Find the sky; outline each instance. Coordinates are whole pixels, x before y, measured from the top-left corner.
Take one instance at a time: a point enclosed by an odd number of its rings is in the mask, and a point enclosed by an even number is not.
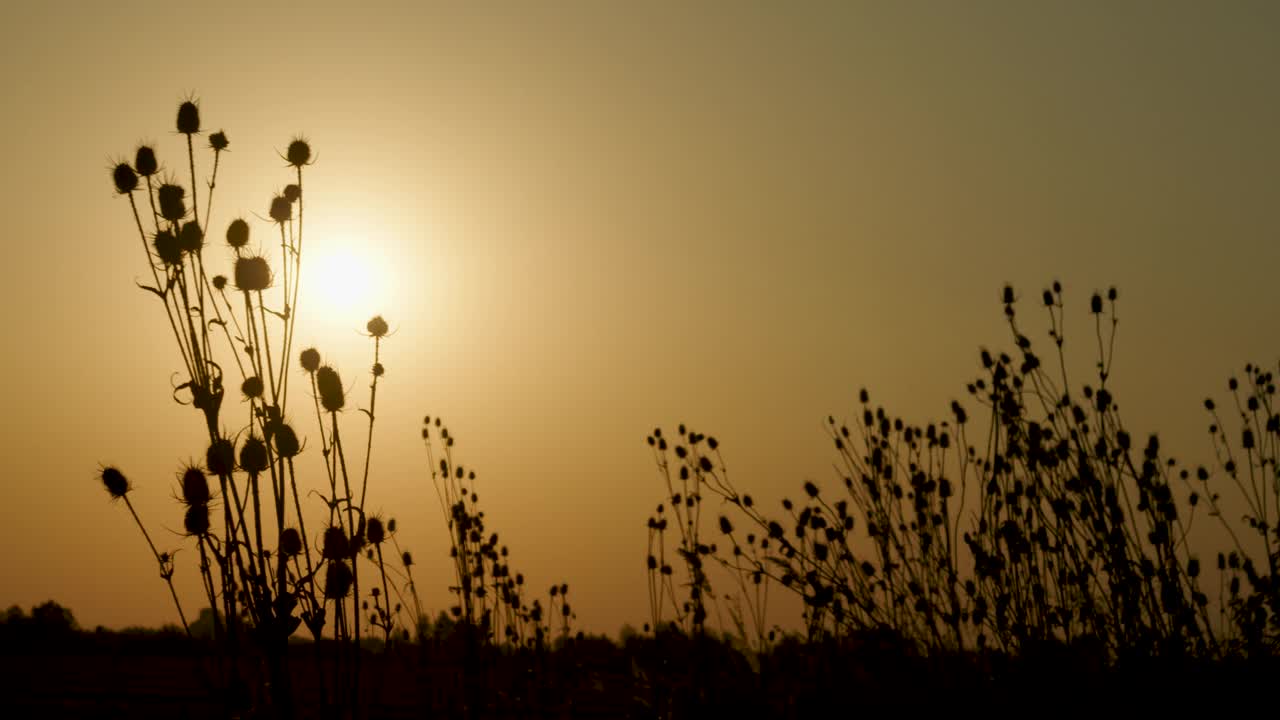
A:
[[[1249,361],[1274,366],[1280,149],[1280,6],[1273,3],[744,2],[422,3],[5,3],[0,10],[0,145],[9,164],[0,179],[7,278],[0,285],[0,319],[9,330],[0,357],[5,497],[0,516],[0,606],[58,600],[87,627],[172,623],[170,599],[125,509],[109,503],[95,476],[101,464],[117,464],[135,483],[134,503],[163,546],[182,547],[175,472],[207,446],[198,414],[171,401],[171,378],[181,365],[160,308],[133,283],[148,274],[126,201],[114,195],[108,168],[151,141],[169,169],[185,168],[173,122],[179,101],[198,98],[205,127],[228,133],[210,235],[240,214],[265,234],[268,200],[291,178],[279,153],[301,133],[317,154],[306,175],[307,244],[297,338],[338,367],[361,408],[372,350],[364,321],[382,313],[395,331],[385,343],[368,505],[398,519],[401,543],[419,557],[419,586],[431,612],[448,605],[448,544],[419,435],[422,415],[442,416],[457,437],[456,458],[480,475],[481,506],[533,586],[569,582],[580,628],[607,633],[646,621],[645,520],[664,494],[645,435],[682,422],[719,438],[733,482],[772,504],[808,480],[835,486],[825,417],[855,418],[859,388],[911,421],[940,420],[977,372],[979,347],[1010,348],[998,298],[1008,282],[1025,298],[1029,336],[1048,341],[1034,299],[1055,279],[1067,290],[1069,359],[1083,374],[1091,368],[1088,295],[1115,285],[1121,294],[1114,388],[1134,433],[1159,432],[1171,454],[1193,461],[1210,453],[1201,404]],[[200,604],[191,549],[179,554],[178,590],[191,607]],[[360,436],[363,416],[351,411],[344,420]]]

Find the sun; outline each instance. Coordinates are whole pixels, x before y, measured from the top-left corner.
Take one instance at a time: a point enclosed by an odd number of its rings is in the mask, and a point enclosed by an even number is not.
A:
[[[374,315],[386,312],[391,296],[392,276],[379,257],[363,248],[317,248],[303,257],[302,279],[303,311],[317,313],[324,316],[326,322],[355,327],[363,327],[365,322]]]

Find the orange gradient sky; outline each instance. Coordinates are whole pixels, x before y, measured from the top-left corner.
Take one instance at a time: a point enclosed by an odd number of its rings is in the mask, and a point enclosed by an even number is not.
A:
[[[359,334],[370,315],[381,312],[396,331],[384,347],[369,506],[398,519],[401,543],[417,555],[424,600],[433,613],[448,604],[447,540],[418,435],[423,414],[443,416],[458,439],[457,460],[478,472],[485,515],[534,586],[568,581],[581,628],[605,632],[646,621],[645,520],[663,494],[644,436],[682,422],[719,437],[735,484],[772,503],[808,478],[830,486],[835,478],[824,418],[854,417],[858,388],[916,422],[940,418],[976,372],[978,346],[1009,347],[997,298],[1006,281],[1031,301],[1054,278],[1066,286],[1072,361],[1082,375],[1090,370],[1088,294],[1115,284],[1122,292],[1115,386],[1132,431],[1160,431],[1170,453],[1192,462],[1210,453],[1200,402],[1247,362],[1276,363],[1280,115],[1280,6],[1274,3],[764,2],[681,3],[350,4],[6,3],[0,10],[5,278],[1,284],[4,501],[0,508],[0,606],[58,600],[88,626],[157,625],[177,619],[140,536],[95,480],[99,463],[117,464],[134,480],[138,510],[165,546],[182,545],[174,473],[207,445],[197,413],[170,400],[170,377],[181,364],[156,301],[133,285],[147,273],[126,201],[112,194],[108,163],[150,140],[171,169],[186,171],[172,122],[179,100],[194,93],[206,127],[228,132],[210,235],[239,214],[265,216],[270,197],[290,179],[278,152],[303,132],[318,156],[306,179],[307,240],[298,342],[319,347],[364,405],[372,342]],[[200,603],[192,551],[179,555],[179,590],[193,607]],[[1026,303],[1032,338],[1045,342],[1045,325]],[[358,436],[363,415],[347,413]]]

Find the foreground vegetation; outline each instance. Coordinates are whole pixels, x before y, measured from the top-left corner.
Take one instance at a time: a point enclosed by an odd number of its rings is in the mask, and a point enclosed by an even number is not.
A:
[[[184,370],[174,398],[196,410],[209,441],[204,460],[177,472],[180,510],[210,610],[193,625],[173,589],[175,550],[156,546],[129,498],[134,486],[117,466],[100,467],[99,478],[111,498],[129,510],[174,600],[182,630],[172,652],[196,656],[193,673],[213,715],[283,717],[393,714],[398,703],[459,715],[529,714],[688,717],[713,711],[796,718],[849,702],[889,703],[922,689],[999,701],[1065,685],[1137,692],[1153,677],[1166,685],[1186,676],[1230,686],[1271,668],[1280,646],[1280,465],[1280,424],[1272,372],[1252,365],[1230,382],[1226,417],[1206,399],[1215,467],[1183,467],[1151,436],[1143,438],[1124,426],[1111,379],[1118,315],[1116,290],[1088,298],[1097,364],[1081,377],[1065,360],[1068,303],[1056,282],[1037,299],[1047,325],[1047,353],[1026,334],[1012,287],[1000,297],[1014,350],[980,352],[981,371],[943,421],[916,425],[874,405],[865,390],[853,422],[827,421],[839,474],[832,488],[806,481],[799,498],[768,509],[730,479],[717,438],[682,426],[648,435],[661,484],[648,528],[649,622],[620,644],[576,633],[568,582],[533,592],[481,508],[476,473],[454,460],[455,439],[438,417],[425,417],[422,434],[454,567],[447,583],[455,604],[433,621],[419,602],[412,554],[396,541],[396,520],[367,513],[376,404],[388,323],[376,316],[366,326],[373,350],[363,422],[364,458],[349,424],[355,400],[316,348],[292,349],[303,254],[303,170],[311,164],[311,145],[297,137],[282,154],[292,180],[268,204],[278,261],[251,246],[249,223],[232,219],[224,232],[232,277],[206,273],[206,235],[226,133],[208,134],[212,170],[200,184],[193,138],[203,133],[195,102],[180,105],[176,129],[185,138],[190,194],[176,177],[162,178],[154,149],[144,146],[112,169],[115,188],[128,201],[161,306]],[[290,379],[300,371],[317,424],[312,447],[303,442],[289,411]],[[782,633],[767,608],[779,592],[802,599],[801,633]],[[1230,547],[1193,549],[1189,538],[1196,521],[1221,524]],[[325,469],[315,492],[302,462],[318,453]],[[69,631],[59,640],[92,656],[95,643]],[[245,410],[223,412],[225,395],[237,382]]]

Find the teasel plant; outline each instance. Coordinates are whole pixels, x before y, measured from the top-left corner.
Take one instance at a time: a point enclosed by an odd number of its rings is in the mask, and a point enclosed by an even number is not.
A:
[[[224,237],[232,268],[228,275],[211,273],[208,237],[220,166],[230,144],[225,131],[207,133],[207,151],[212,154],[207,180],[201,181],[196,139],[205,136],[198,104],[190,98],[179,105],[175,130],[186,140],[186,177],[164,170],[152,145],[139,146],[132,162],[120,161],[111,170],[116,193],[127,199],[152,282],[137,284],[158,301],[183,367],[173,389],[174,400],[198,411],[209,442],[202,465],[190,463],[179,472],[184,534],[197,545],[202,588],[214,613],[220,664],[232,704],[250,702],[245,678],[259,676],[248,663],[266,662],[264,702],[279,717],[292,717],[294,708],[288,659],[288,639],[303,626],[319,644],[331,627],[334,652],[331,681],[320,678],[325,705],[339,714],[358,711],[360,658],[359,559],[369,532],[364,510],[370,472],[378,382],[385,372],[379,353],[390,327],[378,316],[365,327],[374,344],[368,408],[360,408],[368,419],[363,470],[348,455],[339,426],[348,395],[336,370],[323,363],[313,347],[296,356],[310,384],[328,483],[327,492],[304,492],[296,463],[306,445],[288,414],[304,241],[304,170],[314,162],[311,146],[302,136],[291,139],[281,157],[290,172],[289,183],[267,203],[268,239],[254,244],[249,220],[237,217],[226,224]],[[177,593],[172,591],[173,552],[159,552],[127,497],[132,487],[113,466],[99,473],[112,498],[124,501],[145,536],[186,625]],[[322,497],[329,513],[326,524],[308,531],[304,499]],[[234,383],[228,371],[237,373],[243,410],[224,400]]]

